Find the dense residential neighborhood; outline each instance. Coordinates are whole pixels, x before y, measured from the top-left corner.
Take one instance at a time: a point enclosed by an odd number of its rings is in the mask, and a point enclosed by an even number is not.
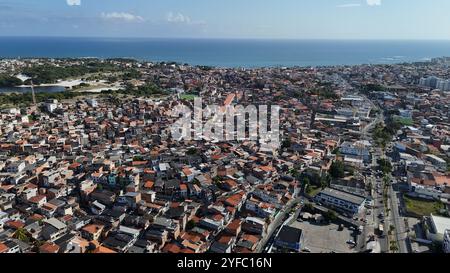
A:
[[[427,62],[386,65],[238,69],[205,67],[174,63],[154,63],[123,59],[106,60],[90,59],[4,59],[0,61],[0,73],[19,80],[28,91],[24,94],[0,92],[0,253],[258,253],[262,252],[275,253],[342,253],[369,252],[376,253],[449,252],[450,150],[450,94],[448,86],[450,58],[438,58]],[[179,119],[173,110],[181,104],[192,108],[196,97],[201,97],[205,105],[276,105],[280,107],[280,146],[273,146],[250,140],[221,141],[173,139],[171,126]],[[33,91],[39,87],[62,86],[65,94]],[[39,74],[44,69],[66,77],[45,81]]]

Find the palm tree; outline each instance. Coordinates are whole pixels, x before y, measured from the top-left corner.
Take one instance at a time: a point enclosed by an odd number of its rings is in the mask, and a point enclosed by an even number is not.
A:
[[[30,237],[31,237],[29,233],[26,229],[22,228],[18,228],[14,234],[13,233],[13,238],[17,239],[24,242],[30,242]]]

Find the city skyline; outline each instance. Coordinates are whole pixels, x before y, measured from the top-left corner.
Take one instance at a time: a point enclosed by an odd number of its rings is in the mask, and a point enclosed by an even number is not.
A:
[[[430,5],[430,1],[412,0],[335,0],[301,1],[287,0],[279,2],[250,0],[246,1],[181,1],[177,0],[163,1],[152,1],[132,0],[127,2],[112,0],[108,1],[104,0],[46,0],[40,1],[18,0],[0,0],[0,36],[37,36],[82,37],[200,38],[273,39],[372,39],[425,40],[450,40],[450,31],[445,26],[450,25],[450,18],[444,13],[450,6],[449,1],[439,0],[432,1],[435,5]]]

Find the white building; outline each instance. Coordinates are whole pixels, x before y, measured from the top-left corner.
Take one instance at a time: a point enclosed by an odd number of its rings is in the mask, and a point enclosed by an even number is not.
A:
[[[330,207],[337,208],[353,214],[356,214],[360,212],[364,209],[365,202],[365,198],[355,195],[337,190],[336,189],[326,188],[319,193],[315,198],[316,201]]]
[[[442,243],[444,242],[444,235],[446,231],[450,230],[450,218],[432,215],[428,218],[427,224],[428,222],[427,238],[432,241]]]
[[[45,103],[45,107],[48,112],[53,113],[58,107],[58,101],[56,100],[49,100]]]
[[[360,142],[362,141],[358,141],[353,143],[350,142],[346,142],[342,143],[339,150],[341,154],[346,155],[361,157],[366,162],[370,160],[370,152],[368,148],[367,148],[370,143]]]

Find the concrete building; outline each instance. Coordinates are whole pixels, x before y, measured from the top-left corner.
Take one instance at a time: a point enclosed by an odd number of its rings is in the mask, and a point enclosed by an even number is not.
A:
[[[341,145],[339,150],[341,154],[346,155],[361,157],[366,162],[370,160],[370,152],[366,145],[368,143],[358,142],[353,142],[355,143],[349,142],[343,142]]]
[[[431,241],[442,243],[444,242],[444,235],[446,231],[450,230],[450,218],[432,215],[428,218],[426,218],[426,223],[428,227],[427,234],[427,238]]]
[[[326,188],[318,194],[315,198],[316,202],[318,202],[330,207],[337,208],[343,210],[352,214],[356,214],[362,211],[364,207],[365,198],[355,195],[337,190],[336,189]]]
[[[294,227],[288,226],[283,226],[279,233],[275,239],[274,245],[278,248],[280,248],[298,252],[300,252],[304,237],[303,234],[302,230]]]

